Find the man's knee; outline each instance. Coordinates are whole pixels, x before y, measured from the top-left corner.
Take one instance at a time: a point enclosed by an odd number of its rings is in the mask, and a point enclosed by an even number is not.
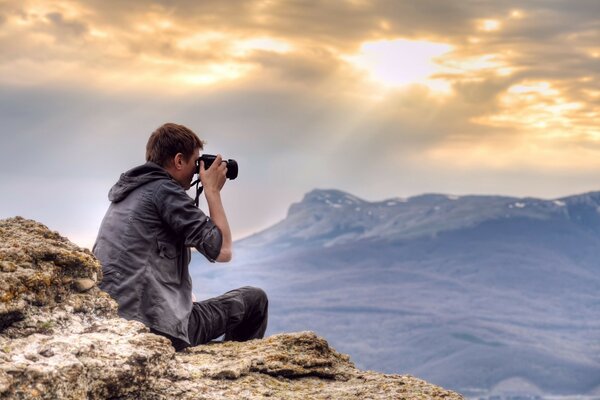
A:
[[[241,288],[249,299],[255,304],[256,304],[261,308],[266,308],[268,305],[268,297],[265,291],[260,288],[249,286]]]

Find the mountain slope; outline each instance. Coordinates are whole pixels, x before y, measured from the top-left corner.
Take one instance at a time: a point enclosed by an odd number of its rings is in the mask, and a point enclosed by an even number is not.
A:
[[[285,219],[272,227],[236,243],[236,258],[231,267],[197,266],[194,280],[199,295],[216,295],[221,291],[245,284],[256,284],[266,289],[271,300],[270,332],[310,329],[328,337],[341,350],[350,353],[361,367],[389,372],[413,373],[432,381],[464,392],[509,387],[516,381],[548,393],[589,393],[600,385],[600,299],[600,213],[600,193],[591,193],[551,200],[489,196],[449,196],[433,194],[371,203],[336,190],[316,190],[307,194],[301,202],[292,205]]]
[[[600,217],[595,209],[600,204],[600,194],[591,194],[549,201],[530,198],[521,199],[495,196],[451,196],[431,194],[402,199],[392,199],[371,203],[337,190],[314,190],[306,195],[302,201],[291,206],[286,219],[264,231],[239,242],[246,246],[274,246],[288,247],[293,244],[318,243],[327,246],[364,239],[373,238],[389,241],[435,235],[442,232],[475,226],[485,221],[518,218],[539,219],[543,220],[558,218],[577,221],[583,224],[584,220],[590,222],[598,229]],[[590,216],[594,217],[594,221],[589,221]]]

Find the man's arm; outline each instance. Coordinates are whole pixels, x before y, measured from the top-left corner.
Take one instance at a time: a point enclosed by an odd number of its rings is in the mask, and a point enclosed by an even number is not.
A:
[[[220,191],[204,189],[208,205],[210,218],[219,229],[222,235],[222,244],[220,252],[218,256],[215,260],[218,262],[227,262],[231,260],[232,256],[232,236],[226,215],[222,203],[220,195]]]
[[[222,156],[218,154],[215,160],[208,170],[205,170],[203,161],[201,161],[200,170],[200,177],[203,187],[209,210],[209,215],[214,224],[219,228],[222,236],[222,243],[220,252],[215,261],[220,262],[229,262],[232,258],[232,235],[222,202],[220,192],[225,183],[227,170],[226,163],[222,162]]]

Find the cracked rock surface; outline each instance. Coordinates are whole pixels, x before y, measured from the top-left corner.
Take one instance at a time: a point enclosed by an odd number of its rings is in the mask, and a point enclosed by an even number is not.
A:
[[[326,340],[308,332],[275,335],[264,339],[245,342],[214,342],[175,353],[167,339],[150,333],[142,323],[125,320],[117,316],[117,304],[95,285],[101,278],[101,267],[93,255],[37,222],[17,217],[0,221],[0,398],[21,399],[264,399],[463,399],[460,395],[407,375],[390,375],[356,369],[348,357],[329,347]]]

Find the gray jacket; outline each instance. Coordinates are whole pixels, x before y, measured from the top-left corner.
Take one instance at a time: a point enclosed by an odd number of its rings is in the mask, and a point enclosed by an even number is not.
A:
[[[194,247],[213,263],[220,252],[222,239],[220,230],[193,202],[181,186],[159,165],[150,162],[123,173],[109,193],[110,206],[102,222],[93,251],[101,263],[104,277],[99,287],[110,294],[119,303],[119,314],[122,318],[137,320],[152,328],[189,343],[188,334],[188,322],[192,307],[192,284],[188,268],[190,257],[189,247]]]

